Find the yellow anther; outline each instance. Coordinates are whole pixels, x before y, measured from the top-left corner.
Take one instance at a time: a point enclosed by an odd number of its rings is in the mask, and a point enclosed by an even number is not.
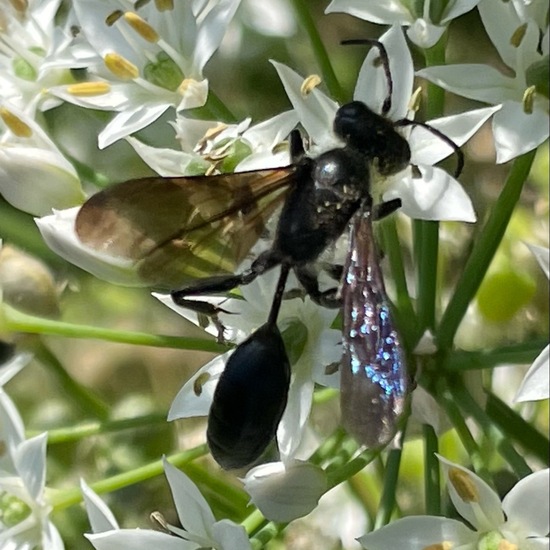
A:
[[[498,546],[498,550],[519,550],[519,549],[518,545],[510,542],[506,540],[501,540]]]
[[[536,97],[536,86],[532,85],[526,89],[523,95],[522,101],[523,109],[526,114],[532,114],[533,112],[534,101]]]
[[[134,64],[120,55],[115,53],[110,53],[105,55],[104,60],[106,67],[116,76],[124,80],[131,80],[137,78],[139,75],[139,70]]]
[[[126,21],[142,38],[151,43],[155,43],[159,40],[159,36],[155,29],[137,14],[133,12],[127,12],[124,14],[124,18]]]
[[[512,35],[510,39],[510,44],[515,47],[519,47],[526,33],[527,27],[527,23],[524,23],[517,28]]]
[[[461,499],[467,503],[479,501],[479,494],[469,474],[457,468],[451,468],[448,473],[449,479]]]
[[[0,117],[13,134],[18,137],[28,138],[32,136],[33,133],[32,128],[23,121],[16,115],[10,111],[5,107],[0,107]]]
[[[83,82],[74,84],[67,86],[67,92],[75,96],[90,96],[101,95],[109,92],[111,88],[108,82],[96,81],[98,82]]]
[[[314,74],[305,78],[301,86],[300,91],[303,97],[305,97],[311,93],[317,86],[319,86],[322,81],[318,75]]]
[[[124,14],[122,10],[115,10],[108,15],[105,20],[106,25],[110,27],[114,25]]]
[[[166,11],[172,11],[174,8],[174,4],[173,0],[155,0],[155,5],[156,7],[159,12]]]
[[[422,97],[422,87],[419,86],[413,93],[411,97],[409,102],[408,109],[409,111],[416,112],[419,110],[421,102]]]
[[[432,544],[428,546],[423,548],[422,550],[452,550],[453,546],[453,543],[448,541],[443,541],[443,542]]]

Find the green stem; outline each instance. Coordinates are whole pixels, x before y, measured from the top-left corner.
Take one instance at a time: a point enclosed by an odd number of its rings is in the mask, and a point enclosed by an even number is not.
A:
[[[300,28],[304,30],[308,36],[317,62],[321,71],[324,81],[331,96],[337,101],[342,103],[344,99],[342,89],[337,79],[326,50],[318,32],[315,22],[309,10],[311,4],[302,0],[290,0],[293,5]]]
[[[547,340],[536,340],[528,342],[487,350],[471,351],[455,350],[449,356],[444,368],[449,371],[457,371],[474,370],[491,368],[506,364],[528,364],[533,362],[547,344]]]
[[[544,464],[550,463],[550,446],[548,438],[541,434],[518,414],[492,393],[488,393],[488,398],[486,406],[486,413],[494,424],[500,427],[502,431],[535,456]]]
[[[430,515],[437,516],[441,515],[441,496],[440,477],[439,462],[436,455],[439,451],[439,443],[437,435],[432,426],[428,425],[423,425],[424,443],[425,450],[424,469],[424,481],[425,505],[426,515]]]
[[[446,349],[450,348],[459,325],[471,301],[474,297],[481,283],[499,245],[503,237],[528,175],[536,152],[532,151],[516,159],[504,187],[493,208],[486,223],[476,240],[463,272],[457,284],[441,320],[437,333],[437,339],[440,349]]]
[[[48,445],[64,444],[81,440],[85,438],[97,435],[110,433],[147,426],[166,423],[166,413],[160,413],[146,415],[120,420],[101,422],[87,422],[71,427],[54,429],[48,431]],[[38,434],[29,432],[28,437]]]
[[[487,482],[491,484],[491,477],[485,463],[480,449],[468,427],[465,421],[465,417],[456,404],[453,394],[447,386],[447,382],[442,379],[437,382],[438,390],[435,396],[439,404],[444,408],[464,447],[468,455],[477,474]]]
[[[34,334],[44,334],[76,338],[89,338],[128,344],[212,352],[219,353],[227,350],[227,347],[212,340],[162,335],[154,335],[146,333],[115,330],[92,326],[61,322],[25,314],[4,304],[3,307],[5,328],[11,331]]]
[[[453,393],[460,406],[467,417],[471,416],[482,429],[488,440],[492,442],[494,446],[502,457],[507,461],[519,478],[523,478],[532,473],[531,469],[527,464],[524,458],[514,449],[509,440],[475,401],[464,386],[462,380],[457,377],[454,379],[453,388]]]
[[[111,477],[89,485],[96,493],[100,494],[115,491],[160,475],[164,472],[162,460],[158,460],[146,465]],[[81,502],[83,497],[79,488],[60,491],[51,495],[49,501],[55,510],[58,511]],[[193,449],[168,457],[168,461],[175,466],[180,467],[206,454],[208,450],[205,444]]]
[[[413,225],[415,246],[418,288],[417,302],[418,326],[417,339],[427,330],[435,328],[437,279],[439,236],[439,223],[434,221],[416,220]],[[427,84],[426,115],[428,119],[436,118],[443,115],[444,109],[444,90],[436,86]],[[445,65],[445,47],[446,39],[444,35],[436,45],[429,49],[424,51],[426,66]]]
[[[57,358],[39,338],[35,338],[33,342],[32,350],[36,359],[40,361],[55,377],[66,395],[73,401],[76,406],[87,414],[105,421],[109,416],[109,407],[104,403],[92,392],[75,381]]]
[[[397,306],[399,314],[399,325],[402,334],[410,347],[414,344],[415,334],[418,323],[408,290],[402,254],[396,227],[395,219],[391,219],[386,219],[380,224],[383,241],[383,249],[388,258],[390,266],[392,278],[395,288],[396,297],[395,302]]]
[[[402,449],[392,449],[388,454],[385,467],[384,480],[384,485],[379,507],[376,516],[374,526],[374,530],[378,529],[389,523],[396,504],[397,483],[399,476],[399,468],[401,461],[402,453]]]

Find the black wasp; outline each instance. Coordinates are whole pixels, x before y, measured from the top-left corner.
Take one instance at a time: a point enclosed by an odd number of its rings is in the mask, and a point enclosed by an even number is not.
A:
[[[300,134],[295,130],[290,137],[291,165],[281,168],[219,175],[169,178],[152,177],[123,182],[94,195],[82,206],[76,221],[76,230],[82,242],[100,251],[136,262],[141,278],[151,287],[168,289],[175,303],[215,316],[216,307],[186,299],[190,296],[225,291],[249,283],[268,270],[280,265],[279,280],[267,322],[236,348],[218,382],[208,419],[207,440],[214,459],[224,468],[241,468],[256,461],[272,440],[286,405],[291,369],[276,322],[288,274],[292,270],[311,299],[326,307],[343,307],[343,356],[341,366],[341,403],[344,425],[359,442],[373,448],[386,445],[397,431],[397,420],[404,408],[408,387],[404,353],[393,324],[373,238],[372,223],[401,207],[399,198],[373,206],[370,187],[373,170],[384,177],[398,173],[409,165],[411,153],[407,141],[397,132],[398,127],[420,124],[448,143],[459,154],[460,170],[463,158],[456,144],[429,126],[405,119],[393,123],[387,116],[391,106],[392,83],[386,50],[379,41],[348,41],[378,47],[389,90],[380,116],[358,100],[341,106],[334,117],[334,132],[344,144],[313,158],[307,157]],[[321,254],[338,239],[349,225],[351,234],[346,264],[329,269],[341,279],[341,284],[321,292],[314,264]],[[271,249],[259,255],[249,268],[235,276],[234,272],[263,232],[266,221],[283,203]]]

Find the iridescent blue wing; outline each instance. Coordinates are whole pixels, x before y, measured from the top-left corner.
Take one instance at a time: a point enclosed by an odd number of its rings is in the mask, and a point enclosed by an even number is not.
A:
[[[373,236],[371,208],[366,208],[356,214],[352,222],[349,249],[342,280],[343,320],[343,354],[341,368],[341,399],[342,421],[345,428],[360,443],[372,448],[384,446],[393,438],[397,429],[397,420],[404,410],[408,384],[404,352],[391,315]]]

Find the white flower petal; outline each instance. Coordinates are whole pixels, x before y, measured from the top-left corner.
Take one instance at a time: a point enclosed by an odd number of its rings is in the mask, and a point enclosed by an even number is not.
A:
[[[153,549],[172,550],[197,550],[197,544],[193,542],[185,541],[180,538],[162,532],[145,529],[121,529],[97,534],[86,534],[85,536],[93,545],[98,550],[149,550]]]
[[[220,376],[224,369],[227,361],[232,352],[230,351],[217,357],[205,365],[195,373],[193,377],[185,383],[176,396],[173,401],[168,414],[168,421],[172,421],[180,418],[185,418],[199,416],[207,416],[211,405],[215,389]]]
[[[459,1],[450,2],[446,4],[445,10],[440,23],[447,23],[456,18],[470,11],[479,4],[480,0],[457,0]]]
[[[287,404],[282,418],[277,430],[277,440],[282,460],[285,461],[294,455],[300,443],[302,433],[311,409],[314,385],[309,372],[302,376],[295,376],[291,383],[288,394]]]
[[[73,167],[60,153],[32,147],[20,146],[0,146],[0,192],[8,202],[17,208],[35,215],[43,215],[49,213],[52,208],[67,208],[83,203],[84,195],[80,185],[80,181]]]
[[[440,435],[451,427],[450,423],[443,411],[434,398],[425,390],[421,386],[417,386],[412,393],[411,400],[411,412],[413,417],[420,423],[432,426],[436,433]]]
[[[535,148],[548,139],[550,119],[547,110],[537,108],[530,115],[524,112],[522,103],[515,101],[507,101],[502,105],[502,109],[493,116],[493,131],[497,155],[497,164],[504,163]]]
[[[2,387],[18,373],[29,363],[33,356],[29,353],[17,353],[12,357],[7,362],[0,365],[0,388]]]
[[[186,85],[183,92],[181,101],[176,108],[177,111],[196,108],[203,106],[206,103],[208,94],[208,79],[204,79],[200,81],[193,80]]]
[[[156,172],[163,177],[178,177],[184,175],[188,166],[192,163],[200,164],[204,162],[200,156],[194,153],[188,153],[174,149],[153,147],[147,145],[135,138],[127,137],[126,140],[134,149],[139,156]],[[204,163],[206,169],[208,163]]]
[[[333,0],[326,9],[325,13],[341,12],[346,13],[364,20],[380,24],[391,24],[406,25],[412,23],[412,18],[410,13],[399,0],[370,0],[368,3],[363,0]]]
[[[24,440],[25,435],[23,422],[17,409],[10,397],[2,390],[0,390],[0,439],[5,447],[4,452],[0,454],[0,469],[15,475],[15,465],[13,461],[13,455],[16,449]]]
[[[514,2],[505,3],[503,4],[497,0],[484,0],[478,4],[478,10],[485,29],[489,37],[496,48],[505,64],[512,68],[518,68],[516,65],[518,57],[518,47],[512,42],[511,38],[520,26],[524,23],[518,16],[514,6]],[[535,55],[538,41],[538,30],[536,25],[531,20],[522,38],[521,49],[530,50]]]
[[[544,348],[544,349],[537,357],[527,372],[513,401],[519,402],[532,401],[546,399],[550,398],[550,377],[549,373],[550,367],[550,344]]]
[[[497,530],[504,522],[504,517],[499,496],[488,484],[471,471],[459,465],[455,464],[441,456],[437,455],[445,473],[447,480],[447,488],[451,499],[458,513],[473,526],[480,531]],[[457,491],[449,478],[449,473],[453,470],[460,470],[462,475],[468,480],[476,494],[475,502],[466,502]]]
[[[401,119],[406,116],[411,95],[414,76],[414,70],[411,55],[400,27],[394,25],[380,39],[386,48],[388,55],[389,63],[393,84],[392,104],[388,116],[393,120]],[[374,60],[379,58],[380,54],[377,47],[372,47],[360,70],[354,92],[354,99],[362,101],[374,111],[380,114],[382,105],[388,94],[388,85],[382,64],[373,64]]]
[[[37,501],[41,500],[45,485],[47,433],[44,433],[24,441],[18,446],[14,455],[14,462],[19,475],[33,500]]]
[[[288,522],[308,514],[315,508],[320,498],[327,488],[327,481],[325,472],[320,468],[309,463],[296,461],[286,465],[280,462],[261,465],[250,470],[244,480],[244,488],[251,497],[251,501],[255,504],[265,517],[273,521],[282,522]]]
[[[216,541],[220,543],[219,550],[246,550],[252,548],[249,539],[243,526],[235,524],[235,523],[229,520],[222,520],[212,525],[212,532]]]
[[[199,27],[194,48],[194,56],[193,63],[195,70],[202,71],[202,69],[219,46],[224,36],[228,26],[240,3],[240,0],[218,0],[202,20]]]
[[[502,501],[502,508],[507,517],[507,525],[516,526],[519,532],[525,537],[538,536],[546,537],[550,529],[550,507],[548,499],[550,487],[550,470],[546,469],[530,475],[520,480],[509,492]]]
[[[407,30],[407,35],[412,42],[422,48],[430,48],[437,43],[446,30],[446,26],[435,25],[428,22],[424,19],[420,18],[415,20],[413,24]]]
[[[301,92],[300,89],[304,79],[293,70],[282,64],[272,60],[271,62],[276,69],[287,94],[301,122],[309,136],[313,139],[320,148],[332,146],[338,141],[329,130],[331,128],[338,105],[324,94],[317,87],[304,97]]]
[[[118,140],[146,127],[157,119],[171,106],[169,103],[151,104],[137,106],[132,109],[127,109],[116,115],[101,132],[98,137],[98,148],[103,149]]]
[[[470,111],[446,117],[430,120],[429,124],[460,146],[467,142],[492,115],[502,107],[495,106]],[[426,129],[420,126],[413,126],[409,140],[411,151],[411,163],[434,165],[455,152],[442,140]]]
[[[111,511],[99,496],[81,479],[80,485],[83,496],[90,525],[94,533],[99,533],[117,529],[119,528],[118,523]]]
[[[77,266],[102,279],[113,283],[129,286],[144,286],[132,261],[103,254],[89,247],[85,247],[78,238],[74,229],[74,224],[79,207],[61,211],[56,211],[52,214],[35,220],[44,240],[50,248],[60,256]]]
[[[521,101],[521,97],[516,89],[514,79],[505,76],[497,70],[489,66],[481,64],[460,64],[443,66],[429,67],[416,72],[417,77],[426,79],[451,92],[468,98],[492,104],[498,104],[508,100]]]
[[[199,535],[205,537],[210,537],[210,527],[214,524],[215,519],[209,506],[204,498],[195,485],[183,472],[172,465],[164,457],[163,460],[165,474],[168,480],[179,519],[183,528],[187,531],[195,535]]]
[[[396,521],[371,533],[357,539],[365,549],[372,550],[405,549],[410,550],[424,550],[433,545],[434,548],[446,542],[451,543],[451,548],[461,548],[461,545],[466,545],[475,541],[477,536],[461,522],[447,518],[428,516],[411,516]]]
[[[391,187],[383,196],[384,200],[388,200],[399,197],[402,201],[402,212],[414,219],[475,222],[476,218],[471,201],[459,182],[442,169],[425,165],[418,166],[423,178],[403,178]]]

